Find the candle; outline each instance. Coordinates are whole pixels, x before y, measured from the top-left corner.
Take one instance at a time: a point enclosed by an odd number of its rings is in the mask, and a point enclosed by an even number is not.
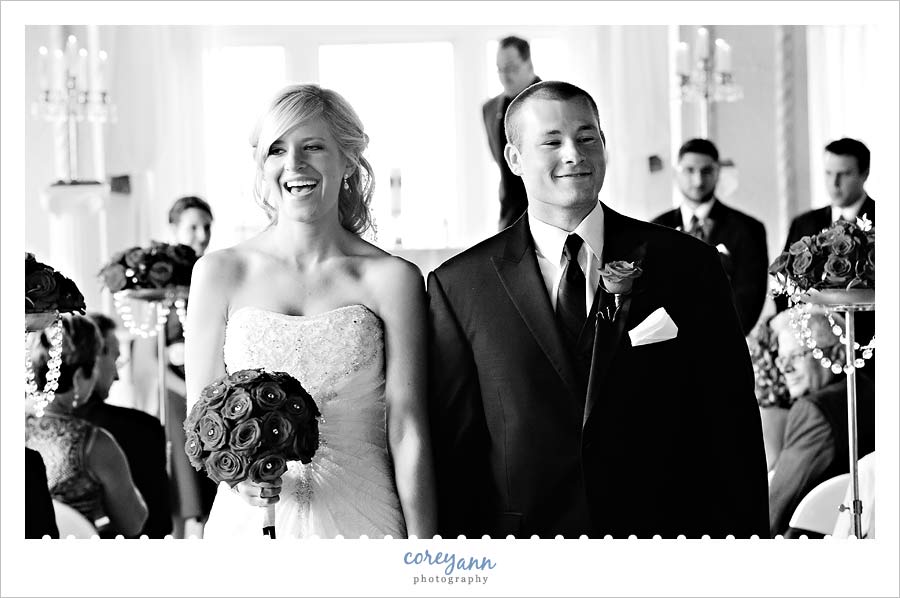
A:
[[[679,75],[688,76],[690,72],[690,64],[688,43],[684,42],[679,42],[676,52],[676,71]]]
[[[69,35],[67,39],[65,55],[65,66],[67,73],[67,77],[76,76],[77,72],[78,59],[77,38],[73,35]]]
[[[732,69],[731,60],[731,46],[721,39],[717,39],[715,43],[716,47],[715,52],[715,59],[716,71],[722,73],[730,73]]]
[[[77,88],[81,91],[87,91],[87,57],[88,53],[85,48],[81,48],[78,53]]]
[[[96,91],[100,93],[106,92],[106,83],[105,79],[106,77],[107,59],[108,57],[105,51],[101,50],[98,54],[98,58],[97,75],[95,85]]]
[[[44,46],[39,47],[39,86],[41,91],[44,92],[48,90],[50,78],[49,71],[50,67],[49,62],[48,49]]]
[[[51,63],[51,90],[65,90],[65,59],[63,51],[57,47],[54,51]]]
[[[704,27],[700,27],[697,31],[696,53],[697,61],[709,59],[709,31]]]

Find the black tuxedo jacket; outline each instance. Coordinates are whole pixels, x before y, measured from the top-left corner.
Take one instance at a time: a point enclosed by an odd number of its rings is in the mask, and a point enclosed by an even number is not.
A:
[[[55,513],[49,488],[44,462],[39,452],[25,447],[25,539],[41,539],[44,535],[48,535],[52,538],[59,538],[59,533],[55,517]]]
[[[499,230],[506,228],[516,221],[525,211],[527,207],[527,198],[523,182],[520,177],[512,173],[507,164],[504,155],[504,150],[506,143],[504,123],[505,110],[504,105],[505,95],[501,94],[484,103],[482,109],[485,128],[491,153],[500,170],[499,196],[500,206]],[[541,80],[537,77],[532,84]]]
[[[768,257],[765,226],[759,220],[728,206],[716,199],[707,218],[713,222],[709,233],[708,243],[715,247],[722,245],[727,249],[727,253],[720,253],[720,257],[731,284],[735,304],[744,334],[749,334],[759,318],[765,302],[768,285]],[[682,228],[683,224],[680,209],[676,208],[657,217],[652,222],[672,228]]]
[[[832,225],[832,218],[831,205],[801,213],[792,220],[783,251],[787,251],[792,244],[805,236],[815,235]],[[862,312],[856,315],[855,322],[856,337],[860,344],[868,343],[871,339],[875,332],[875,312]],[[871,197],[867,197],[859,211],[859,216],[866,215],[875,226],[875,202]],[[784,311],[788,306],[788,299],[783,296],[777,296],[774,301],[778,312]],[[874,362],[872,367],[874,371]]]
[[[161,424],[156,418],[140,410],[111,405],[93,397],[76,413],[79,417],[107,430],[121,447],[127,459],[133,481],[145,500],[148,510],[148,517],[140,534],[145,534],[152,539],[161,539],[172,532],[172,512],[170,504],[169,479],[167,473],[167,454],[166,441]],[[183,451],[183,447],[178,446],[171,449]]]
[[[717,251],[686,234],[625,217],[600,204],[605,216],[604,262],[643,256],[644,271],[618,309],[611,329],[595,337],[587,392],[557,328],[550,300],[537,265],[527,215],[504,231],[449,260],[429,275],[430,402],[437,477],[439,530],[442,535],[541,537],[614,536],[738,536],[768,533],[766,466],[751,363]],[[678,327],[677,338],[633,348],[628,332],[662,306]]]

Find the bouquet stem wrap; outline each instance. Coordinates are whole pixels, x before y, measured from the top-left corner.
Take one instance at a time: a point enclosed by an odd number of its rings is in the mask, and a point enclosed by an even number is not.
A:
[[[262,530],[264,535],[272,539],[276,539],[275,528],[275,505],[267,505],[264,509],[264,513],[263,526]]]

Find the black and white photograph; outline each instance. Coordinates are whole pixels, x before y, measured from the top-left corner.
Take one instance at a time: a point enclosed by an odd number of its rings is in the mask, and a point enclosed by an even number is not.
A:
[[[2,2],[2,330],[3,408],[2,595],[711,595],[897,595],[898,523],[898,199],[900,195],[900,2]],[[18,290],[24,250],[25,347]],[[882,266],[876,291],[875,230]],[[18,441],[24,413],[24,469]],[[14,402],[24,377],[24,409]]]

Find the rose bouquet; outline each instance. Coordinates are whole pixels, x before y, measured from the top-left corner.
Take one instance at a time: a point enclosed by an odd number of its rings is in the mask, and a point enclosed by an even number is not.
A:
[[[855,222],[839,220],[816,235],[806,236],[795,242],[770,265],[769,274],[775,277],[777,284],[775,293],[785,293],[795,300],[802,294],[812,290],[838,289],[842,290],[863,289],[875,289],[875,233],[871,222],[864,216]]]
[[[34,255],[30,253],[25,253],[25,310],[26,314],[57,311],[62,313],[71,312],[85,313],[84,297],[73,281],[60,273],[50,266],[37,261]]]
[[[100,271],[99,276],[104,285],[113,293],[124,290],[139,289],[155,289],[189,285],[193,267],[198,258],[194,250],[189,246],[181,244],[168,244],[153,241],[148,248],[135,247],[116,253]]]
[[[311,396],[296,379],[284,372],[268,372],[261,369],[247,369],[219,378],[205,388],[183,424],[186,435],[185,451],[193,467],[198,470],[204,469],[213,482],[226,482],[232,487],[247,479],[257,483],[272,482],[285,473],[288,461],[310,462],[318,447],[319,437],[317,417],[321,414]],[[274,505],[266,508],[263,532],[274,538]]]

